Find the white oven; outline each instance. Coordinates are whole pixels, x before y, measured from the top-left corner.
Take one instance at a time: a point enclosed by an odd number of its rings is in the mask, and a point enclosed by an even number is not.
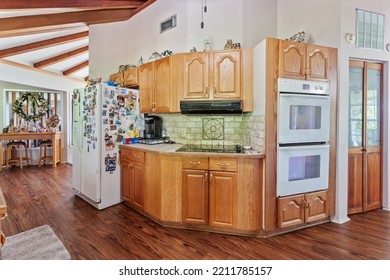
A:
[[[279,97],[278,134],[279,144],[296,143],[325,142],[329,141],[330,106],[329,87],[329,82],[323,82],[300,80],[287,79],[279,78]]]
[[[308,145],[286,146],[279,146],[278,151],[278,165],[277,188],[277,196],[283,196],[328,189],[329,161],[329,144],[323,144],[321,145]]]

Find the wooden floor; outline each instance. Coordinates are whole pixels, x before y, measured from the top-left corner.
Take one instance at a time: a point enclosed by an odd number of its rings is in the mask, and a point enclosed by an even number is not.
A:
[[[69,165],[63,164],[55,169],[48,167],[29,167],[22,170],[15,168],[0,173],[0,186],[7,202],[9,215],[3,222],[3,230],[8,236],[46,224],[50,225],[70,252],[72,259],[102,260],[107,259],[121,260],[126,259],[174,260],[179,259],[201,260],[206,259],[270,259],[274,260],[285,259],[336,259],[340,260],[371,259],[390,259],[390,212],[379,210],[352,216],[350,221],[341,225],[329,223],[269,238],[251,238],[168,228],[164,228],[121,204],[99,211],[74,195],[71,186],[72,171]]]

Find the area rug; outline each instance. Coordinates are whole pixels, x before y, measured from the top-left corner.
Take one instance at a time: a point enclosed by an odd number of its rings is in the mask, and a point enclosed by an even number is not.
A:
[[[12,236],[7,237],[6,243],[2,249],[1,252],[3,260],[69,260],[70,256],[67,250],[61,241],[47,224]]]

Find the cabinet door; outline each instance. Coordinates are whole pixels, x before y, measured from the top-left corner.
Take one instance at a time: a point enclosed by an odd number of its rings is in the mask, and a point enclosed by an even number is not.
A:
[[[225,51],[223,52],[213,52],[213,86],[212,90],[214,98],[241,98],[241,51],[231,51],[227,52]]]
[[[171,57],[165,57],[167,58],[160,59],[154,62],[154,73],[155,78],[154,85],[154,89],[155,113],[170,112],[171,83]]]
[[[124,86],[134,86],[138,85],[138,68],[130,68],[132,69],[125,70],[123,73],[124,82]]]
[[[122,157],[121,162],[121,193],[122,199],[123,199],[128,202],[130,202],[131,198],[130,192],[130,188],[131,182],[130,183],[131,177],[131,161],[127,160]]]
[[[144,205],[144,199],[145,177],[145,165],[134,161],[131,167],[131,204],[136,207],[142,209],[143,209]]]
[[[120,73],[115,73],[110,75],[110,81],[112,81],[119,84],[121,86],[123,86],[124,79],[123,78],[123,72],[118,72]]]
[[[279,77],[286,78],[301,79],[305,79],[305,65],[306,49],[306,45],[301,43],[292,42],[284,40],[280,40],[279,51]]]
[[[184,99],[201,98],[209,98],[209,92],[209,57],[208,53],[190,53],[185,55],[184,59],[185,67],[184,95]]]
[[[237,173],[229,172],[210,172],[210,199],[209,203],[210,213],[210,220],[209,225],[214,226],[228,228],[237,228],[237,214],[238,210],[237,205],[238,192],[237,177]]]
[[[182,205],[183,213],[182,211],[183,219],[183,223],[200,224],[208,225],[208,218],[209,214],[208,210],[209,198],[208,191],[209,193],[208,184],[208,171],[194,170],[183,170],[182,183]]]
[[[329,78],[328,74],[329,70],[329,52],[328,48],[312,45],[307,45],[306,69],[306,79],[311,80],[328,80]]]
[[[280,198],[278,198],[278,228],[284,228],[304,224],[305,220],[305,207],[304,195],[296,195]]]
[[[153,94],[154,86],[154,78],[153,63],[151,62],[152,63],[147,63],[140,66],[139,67],[139,79],[140,101],[140,109],[141,113],[152,113],[154,109],[154,98],[153,100],[154,92]]]
[[[311,193],[305,195],[306,204],[305,211],[305,222],[310,222],[327,218],[328,217],[327,196],[327,192],[325,191],[321,191],[317,192]]]

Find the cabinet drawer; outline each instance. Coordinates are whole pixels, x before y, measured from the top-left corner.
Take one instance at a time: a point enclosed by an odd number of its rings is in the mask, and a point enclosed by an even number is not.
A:
[[[120,154],[121,158],[127,159],[131,159],[131,150],[127,149],[122,149],[124,148],[120,149]]]
[[[209,165],[208,164],[208,158],[196,158],[190,157],[192,158],[183,158],[182,161],[183,169],[200,169],[207,170]]]
[[[210,170],[230,171],[237,171],[237,159],[235,158],[210,158]]]
[[[145,161],[145,153],[141,151],[132,150],[131,153],[131,160],[136,161],[134,162],[144,163]]]

